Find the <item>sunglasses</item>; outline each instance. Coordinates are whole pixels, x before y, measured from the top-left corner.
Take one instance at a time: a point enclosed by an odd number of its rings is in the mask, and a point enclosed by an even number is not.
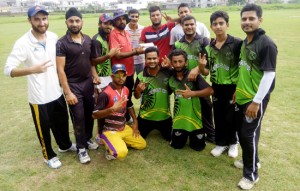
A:
[[[114,74],[112,75],[116,78],[123,78],[127,76],[126,73],[120,73],[118,74]]]

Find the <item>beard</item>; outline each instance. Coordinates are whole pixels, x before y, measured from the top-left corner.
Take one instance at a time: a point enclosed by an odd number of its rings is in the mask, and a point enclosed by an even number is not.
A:
[[[186,68],[187,67],[183,67],[181,68],[175,68],[175,72],[178,73],[183,72]]]
[[[82,26],[78,27],[68,27],[68,30],[73,34],[79,34],[82,28]]]
[[[195,34],[195,30],[193,33],[189,32],[190,33],[186,33],[184,34],[188,37],[193,37]]]
[[[156,23],[152,23],[152,25],[155,27],[159,27],[157,26],[161,25],[161,21],[160,21]]]
[[[124,30],[126,26],[125,24],[121,23],[120,25],[116,26],[115,27],[120,30]]]
[[[33,31],[39,34],[45,34],[49,26],[48,24],[44,26],[44,29],[40,28],[42,27],[37,26],[37,27],[33,25],[32,26]]]

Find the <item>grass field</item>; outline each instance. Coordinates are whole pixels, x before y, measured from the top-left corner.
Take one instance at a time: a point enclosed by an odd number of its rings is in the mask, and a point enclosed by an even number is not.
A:
[[[162,140],[157,132],[153,132],[147,139],[148,147],[143,151],[130,150],[127,158],[123,161],[107,161],[104,157],[104,150],[102,146],[98,151],[89,151],[92,161],[88,166],[80,164],[75,153],[57,154],[64,166],[57,170],[50,169],[43,163],[41,149],[35,131],[27,101],[26,77],[11,79],[0,74],[0,89],[1,94],[0,107],[0,190],[67,190],[127,190],[160,190],[164,191],[199,190],[210,191],[240,190],[235,186],[242,176],[242,171],[233,167],[233,160],[224,155],[218,158],[211,157],[210,152],[214,145],[208,144],[205,150],[201,152],[196,152],[187,147],[181,150],[173,150],[166,142]],[[277,66],[277,72],[276,87],[273,93],[263,122],[259,147],[259,153],[262,167],[259,172],[260,181],[253,190],[266,191],[282,190],[293,191],[300,190],[300,131],[299,92],[300,82],[298,78],[300,74],[298,69],[299,64],[300,22],[300,9],[291,9],[289,10],[266,10],[263,15],[264,19],[262,26],[277,44],[279,52]],[[16,39],[28,31],[30,27],[25,17],[0,17],[0,71],[2,71],[7,57]],[[54,32],[61,36],[66,32],[63,15],[50,16],[50,25],[49,30]],[[246,37],[240,28],[238,11],[230,11],[230,34],[242,38]],[[98,15],[85,15],[83,32],[91,36],[97,32]],[[193,15],[208,26],[210,13],[195,8]],[[141,24],[146,25],[150,24],[148,16],[144,15],[141,19]],[[73,141],[74,139],[72,126],[70,126],[70,134]],[[176,17],[175,12],[171,11],[170,15]],[[138,110],[138,101],[135,101],[135,106]],[[57,151],[57,145],[53,142],[53,146]]]

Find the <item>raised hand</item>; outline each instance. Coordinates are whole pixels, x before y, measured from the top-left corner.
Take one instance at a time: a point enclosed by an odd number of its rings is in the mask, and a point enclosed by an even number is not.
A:
[[[138,85],[137,86],[136,91],[140,92],[141,94],[147,87],[147,83],[140,81]]]
[[[161,66],[164,68],[169,68],[171,65],[171,63],[168,57],[166,55],[163,57],[162,58]]]
[[[200,71],[202,72],[205,68],[207,64],[206,54],[201,55],[201,53],[199,53],[198,62],[198,66]]]
[[[167,22],[172,22],[172,17],[168,16],[166,12],[162,13],[162,15]]]
[[[47,71],[48,67],[54,66],[53,65],[51,61],[51,60],[49,60],[41,64],[33,66],[33,73],[38,73],[36,74],[40,73],[43,73]]]
[[[112,105],[112,110],[113,112],[120,111],[122,109],[124,102],[125,104],[128,100],[126,96],[123,96],[121,99],[114,103],[113,107]]]

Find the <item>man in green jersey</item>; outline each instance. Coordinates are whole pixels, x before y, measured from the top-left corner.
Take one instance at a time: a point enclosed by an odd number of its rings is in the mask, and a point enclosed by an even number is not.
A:
[[[198,60],[201,55],[205,53],[205,48],[209,43],[209,39],[201,35],[196,32],[196,20],[193,16],[189,15],[180,20],[183,28],[184,36],[180,40],[175,42],[174,49],[181,49],[186,52],[188,56],[188,60],[187,69],[191,70],[188,79],[191,81],[195,81],[199,73],[205,76],[209,74],[209,70],[204,67],[198,67]],[[201,100],[203,120],[203,125],[207,136],[206,139],[211,142],[215,142],[215,133],[212,114],[212,105],[210,97],[202,97]]]
[[[261,122],[270,98],[271,93],[274,88],[277,53],[277,48],[274,42],[266,35],[264,30],[259,27],[262,21],[262,10],[260,6],[253,4],[246,4],[241,11],[241,27],[247,36],[243,43],[241,48],[239,68],[239,77],[237,83],[235,98],[239,109],[237,119],[238,117],[238,132],[241,148],[242,146],[243,178],[239,181],[238,186],[242,189],[251,189],[259,179],[258,172],[258,164],[259,160],[258,155],[258,143],[260,134]]]
[[[209,96],[213,94],[213,90],[205,80],[199,74],[194,82],[188,81],[188,75],[190,71],[187,69],[188,59],[186,52],[180,49],[175,49],[170,53],[169,58],[174,69],[174,75],[170,77],[169,82],[170,89],[174,92],[175,101],[174,104],[174,113],[173,126],[171,141],[171,146],[176,149],[180,149],[183,148],[189,137],[189,144],[191,148],[197,151],[202,151],[205,147],[205,134],[204,130],[202,126],[202,119],[201,110],[200,97],[205,97]]]
[[[96,68],[97,73],[101,79],[101,83],[98,88],[102,88],[106,87],[112,80],[111,79],[112,70],[111,72],[111,61],[110,59],[118,53],[120,52],[120,48],[114,48],[110,50],[108,41],[108,37],[112,29],[112,18],[109,14],[105,13],[101,15],[100,15],[99,19],[98,28],[98,33],[93,36],[92,41],[91,52],[92,64],[97,67]]]
[[[101,82],[100,84],[96,86],[97,91],[100,91],[106,87],[110,82],[112,82],[111,76],[112,72],[111,67],[111,58],[120,52],[120,48],[121,47],[109,49],[108,37],[112,29],[112,18],[109,14],[105,13],[100,15],[98,25],[98,33],[94,35],[92,39],[91,52],[91,60],[92,65],[96,67],[96,71],[100,78]],[[102,119],[98,119],[98,132],[96,138],[96,142],[101,145],[100,137],[99,135],[101,134],[100,121]],[[97,95],[98,92],[95,94]]]
[[[236,88],[236,84],[238,76],[238,69],[239,57],[242,40],[226,33],[229,26],[229,17],[227,13],[223,11],[215,11],[210,17],[211,28],[217,38],[211,40],[210,45],[206,47],[206,57],[204,56],[198,61],[206,63],[200,63],[200,65],[205,65],[208,60],[208,64],[210,71],[210,80],[212,83],[212,87],[214,90],[213,101],[216,147],[211,152],[212,155],[216,157],[220,156],[224,151],[228,149],[228,156],[234,158],[238,156],[237,131],[235,120],[235,105],[232,100],[232,98]]]
[[[138,74],[134,87],[134,96],[137,100],[142,96],[141,103],[138,118],[137,117],[140,133],[145,139],[151,131],[155,129],[159,130],[164,139],[170,141],[171,137],[172,125],[172,120],[170,110],[170,101],[169,96],[170,92],[168,88],[168,81],[171,74],[170,69],[162,68],[159,64],[159,50],[155,47],[150,47],[145,50],[145,67],[143,71]]]

